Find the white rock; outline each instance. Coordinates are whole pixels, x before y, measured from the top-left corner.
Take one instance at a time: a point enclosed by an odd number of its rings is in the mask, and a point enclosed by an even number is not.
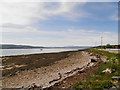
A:
[[[102,71],[104,73],[112,73],[112,70],[108,68]]]

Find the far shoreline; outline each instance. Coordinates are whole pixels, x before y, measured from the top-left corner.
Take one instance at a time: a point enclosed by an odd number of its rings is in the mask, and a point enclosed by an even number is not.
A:
[[[76,50],[64,51],[52,52],[40,53],[28,54],[16,55],[4,56],[0,56],[0,58],[9,57],[16,57],[21,56],[32,55],[37,55],[44,54],[48,54],[52,53],[50,54],[55,53],[60,53],[69,52],[80,51],[84,51],[92,48],[93,47],[89,48],[81,49]],[[46,49],[47,49],[47,48],[46,47]],[[50,49],[51,49],[51,48],[50,47]]]

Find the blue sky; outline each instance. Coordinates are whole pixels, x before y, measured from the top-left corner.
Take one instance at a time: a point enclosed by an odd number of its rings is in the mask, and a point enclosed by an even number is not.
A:
[[[3,3],[3,5],[1,8],[2,19],[2,23],[0,23],[0,27],[2,35],[2,43],[13,44],[23,44],[30,45],[51,46],[84,46],[82,45],[89,46],[100,45],[100,38],[102,35],[103,39],[103,44],[118,44],[118,11],[117,2],[73,2],[75,3],[67,2],[68,3],[61,2],[53,3],[51,2],[47,3],[43,3],[39,2],[41,3]]]
[[[41,29],[52,30],[58,30],[58,28],[65,30],[65,29],[69,29],[71,26],[71,28],[80,29],[96,29],[100,31],[105,31],[103,30],[117,32],[117,24],[118,22],[114,20],[112,20],[112,15],[116,14],[117,17],[117,3],[110,3],[112,2],[107,3],[103,2],[94,3],[90,2],[92,3],[86,3],[86,4],[82,6],[82,11],[83,10],[90,14],[92,14],[87,17],[84,17],[80,19],[79,18],[79,17],[73,20],[74,21],[66,19],[62,17],[56,16],[51,17],[51,19],[50,20],[38,22],[37,25],[39,25],[43,28]],[[79,8],[81,8],[81,6],[78,5],[76,9],[75,8],[76,12],[79,12]],[[47,26],[49,27],[46,27]]]

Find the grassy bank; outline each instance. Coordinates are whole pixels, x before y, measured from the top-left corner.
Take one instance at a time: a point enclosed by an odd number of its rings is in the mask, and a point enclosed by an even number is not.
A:
[[[99,88],[97,89],[109,88],[115,85],[116,87],[116,85],[120,85],[120,83],[113,81],[112,78],[114,76],[120,76],[120,61],[119,57],[120,59],[120,54],[111,53],[109,52],[96,49],[90,49],[86,51],[91,52],[94,54],[99,54],[99,55],[107,57],[109,61],[104,63],[101,67],[100,65],[100,68],[95,72],[93,76],[88,78],[88,79],[83,82],[76,83],[76,84],[71,87],[73,88],[78,89],[82,88],[80,89],[85,88],[90,88],[94,89]],[[103,72],[104,70],[108,69],[112,71],[111,73],[107,73]]]

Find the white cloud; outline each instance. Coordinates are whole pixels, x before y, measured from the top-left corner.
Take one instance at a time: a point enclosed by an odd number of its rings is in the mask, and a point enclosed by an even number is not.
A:
[[[0,20],[1,21],[3,22],[0,24],[12,24],[25,25],[33,23],[36,19],[36,18],[43,19],[45,18],[44,15],[40,14],[39,16],[39,10],[43,10],[42,9],[41,7],[42,7],[42,4],[40,5],[38,3],[1,3],[0,6],[0,14],[2,18],[2,20]],[[40,6],[41,6],[40,8],[39,6]]]
[[[4,3],[0,3],[0,25],[12,24],[21,25],[29,25],[34,23],[38,21],[49,19],[52,17],[50,16],[56,16],[56,15],[68,18],[70,19],[71,18],[83,17],[87,15],[88,13],[82,11],[82,9],[80,14],[74,12],[74,8],[78,5],[82,3],[72,3],[58,2],[57,6],[54,8],[50,8],[52,7],[54,3],[48,3],[42,2],[38,3],[34,2],[33,3],[29,2],[24,2],[16,3],[18,2],[10,3],[6,3],[2,2]]]
[[[49,38],[45,37],[44,38],[40,36],[39,38],[28,37],[24,37],[20,38],[19,37],[13,38],[6,38],[8,37],[3,38],[3,42],[1,43],[6,43],[10,42],[8,43],[19,44],[26,44],[33,45],[48,46],[70,46],[74,45],[77,46],[75,45],[81,46],[79,45],[83,46],[82,45],[88,46],[95,45],[100,45],[101,40],[100,37],[101,36],[96,36],[93,34],[92,36],[91,34],[91,38],[89,35],[83,36],[83,35],[76,38],[70,37],[72,38],[63,38],[65,39],[61,38],[53,38],[55,39],[48,37]],[[111,35],[109,36],[104,36],[103,40],[103,44],[118,44],[117,38],[118,39],[116,35]]]
[[[31,27],[19,28],[15,28],[5,27],[1,27],[0,30],[1,33],[28,33],[39,32],[37,30]]]
[[[57,2],[57,4],[56,5],[52,3],[44,2],[37,2],[33,1],[33,2],[26,1],[16,2],[17,0],[14,3],[14,1],[10,3],[9,0],[7,4],[7,2],[0,2],[0,25],[9,25],[13,24],[20,25],[30,25],[34,23],[42,20],[47,20],[52,18],[50,17],[60,16],[65,18],[63,19],[73,20],[77,20],[78,18],[89,17],[87,16],[92,17],[91,14],[84,11],[79,8],[79,12],[75,10],[75,9],[77,5],[81,6],[85,4],[85,2],[84,3],[76,2],[68,3],[68,1],[64,2]],[[116,17],[111,17],[115,20],[116,20]],[[89,1],[87,0],[82,0],[84,1]],[[56,7],[53,7],[54,6]],[[54,8],[51,8],[52,7]]]
[[[102,32],[102,33],[96,30],[78,30],[74,29],[62,30],[64,31],[60,30],[54,31],[38,30],[31,27],[27,27],[20,29],[8,28],[4,28],[3,35],[3,42],[1,43],[7,43],[22,44],[38,45],[47,46],[62,46],[79,45],[95,45],[96,42],[96,45],[100,45],[101,37],[101,33],[103,37],[103,44],[108,44],[106,43],[113,44],[117,44],[118,42],[118,35],[114,33],[110,32]],[[8,37],[6,36],[9,35]]]

